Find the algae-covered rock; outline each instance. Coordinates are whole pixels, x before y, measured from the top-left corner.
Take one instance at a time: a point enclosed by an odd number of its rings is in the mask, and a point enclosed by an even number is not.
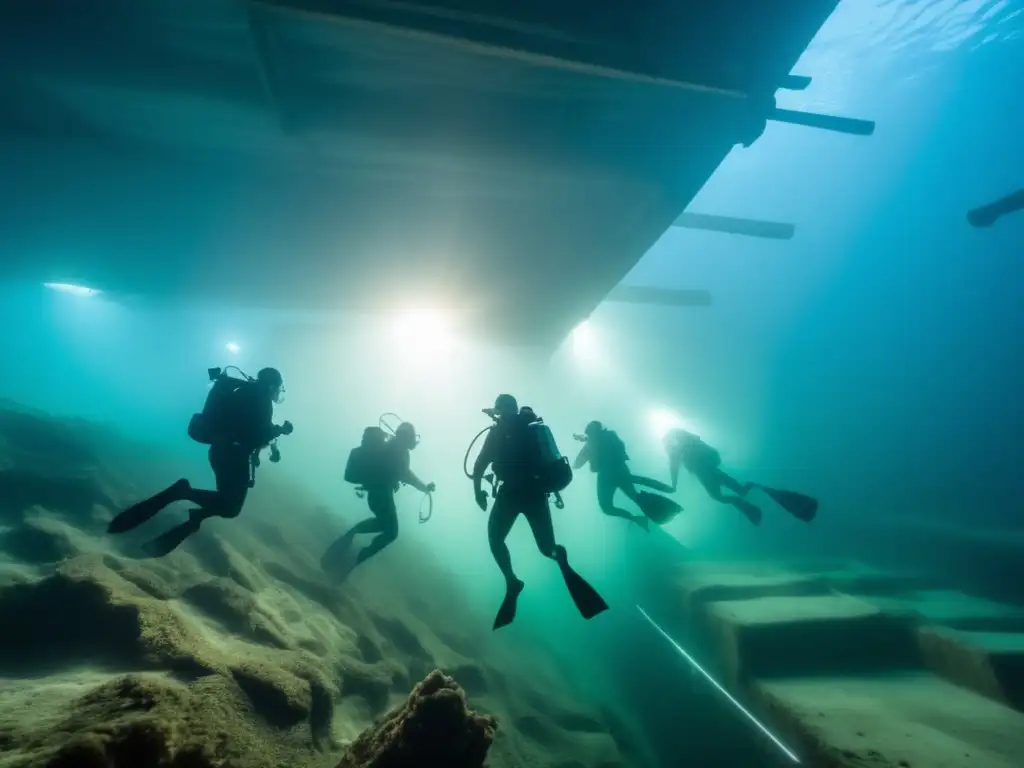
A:
[[[444,766],[448,768],[479,768],[484,764],[497,727],[497,720],[494,716],[477,714],[468,708],[464,692],[454,680],[436,669],[414,688],[407,701],[387,714],[357,738],[338,764],[337,768],[412,768],[422,766]]]

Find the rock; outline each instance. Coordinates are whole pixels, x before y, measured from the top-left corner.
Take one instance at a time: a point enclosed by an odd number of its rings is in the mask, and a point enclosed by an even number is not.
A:
[[[468,708],[464,692],[455,680],[435,670],[414,688],[406,703],[392,710],[357,738],[338,764],[338,768],[426,768],[434,766],[448,768],[479,768],[483,766],[496,731],[496,717],[476,714]]]
[[[874,669],[893,669],[919,665],[913,625],[898,617],[891,617],[862,600],[843,595],[798,597],[772,597],[711,603],[706,606],[708,624],[717,638],[718,666],[731,684],[736,685],[751,677],[776,676]]]
[[[938,673],[993,700],[1024,711],[1024,633],[970,632],[936,628],[924,628],[919,634],[922,653],[929,666]]]
[[[901,673],[864,678],[828,677],[760,682],[754,688],[754,701],[764,709],[788,748],[794,751],[804,764],[834,768],[1008,768],[1019,766],[1024,750],[1024,716],[927,673]]]

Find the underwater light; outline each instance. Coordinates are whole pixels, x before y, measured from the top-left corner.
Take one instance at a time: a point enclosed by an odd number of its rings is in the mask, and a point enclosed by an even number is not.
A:
[[[702,667],[698,663],[695,659],[647,614],[641,606],[635,606],[643,616],[673,647],[679,654],[689,662],[691,666],[705,678],[732,704],[782,751],[792,762],[797,763],[801,762],[795,753],[785,746],[782,741],[769,731],[767,727],[739,702]]]
[[[574,328],[571,334],[570,339],[572,347],[574,353],[580,356],[591,356],[596,348],[596,340],[593,328],[589,320],[585,320]]]
[[[392,332],[397,340],[416,344],[425,343],[443,343],[450,332],[450,325],[446,314],[438,309],[430,308],[416,308],[405,311],[395,318],[392,327]]]
[[[651,430],[655,438],[660,441],[672,430],[680,428],[684,426],[681,418],[671,411],[663,408],[657,408],[651,410],[648,414],[648,421]]]
[[[88,297],[100,294],[100,290],[74,284],[46,282],[42,284],[47,288],[56,291],[74,295]]]
[[[230,342],[225,345],[227,350],[229,353],[237,355],[241,349],[237,343],[233,342]]]

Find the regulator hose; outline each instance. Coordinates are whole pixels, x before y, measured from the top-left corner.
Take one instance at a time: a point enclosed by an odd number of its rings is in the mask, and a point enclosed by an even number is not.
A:
[[[469,468],[469,458],[476,443],[493,428],[493,425],[489,425],[477,433],[468,445],[464,455],[463,466],[464,473],[467,478],[472,479],[473,475]]]
[[[428,522],[432,518],[434,504],[433,501],[433,494],[430,492],[426,492],[419,505],[418,518],[421,524]],[[424,515],[424,504],[427,505],[426,515]]]

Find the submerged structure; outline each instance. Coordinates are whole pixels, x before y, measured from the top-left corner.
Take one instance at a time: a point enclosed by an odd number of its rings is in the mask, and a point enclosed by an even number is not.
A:
[[[534,0],[44,0],[5,4],[0,13],[0,95],[4,205],[0,212],[1,277],[86,285],[155,299],[208,297],[248,306],[381,312],[415,301],[441,305],[489,340],[551,348],[604,299],[675,305],[708,305],[706,292],[615,286],[671,225],[786,238],[793,227],[684,212],[692,199],[734,146],[756,142],[769,119],[867,135],[873,124],[777,109],[776,90],[807,87],[809,80],[790,71],[839,0],[720,0],[713,2]]]

